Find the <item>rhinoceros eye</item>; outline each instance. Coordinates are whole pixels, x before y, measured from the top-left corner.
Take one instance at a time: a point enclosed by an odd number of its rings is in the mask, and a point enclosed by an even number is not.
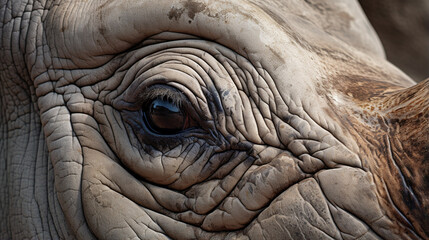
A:
[[[180,106],[169,99],[156,98],[149,104],[145,110],[144,114],[146,123],[149,129],[154,132],[163,135],[168,135],[175,134],[192,127],[197,126],[193,120],[189,115],[186,110],[181,108]]]

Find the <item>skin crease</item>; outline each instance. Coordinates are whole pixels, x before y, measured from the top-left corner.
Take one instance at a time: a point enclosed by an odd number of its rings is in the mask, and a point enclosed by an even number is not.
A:
[[[423,239],[429,239],[429,198],[424,194],[428,192],[429,80],[417,84],[386,60],[380,42],[355,1],[200,1],[195,0],[125,1],[1,1],[0,74],[0,239],[128,239]],[[147,119],[147,107],[156,99],[166,99],[192,119],[191,128],[165,135],[156,131]]]

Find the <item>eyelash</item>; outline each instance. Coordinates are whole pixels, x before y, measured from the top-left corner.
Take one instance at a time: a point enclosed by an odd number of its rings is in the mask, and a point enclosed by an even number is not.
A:
[[[139,94],[138,98],[142,108],[148,105],[153,101],[157,99],[159,99],[169,101],[179,106],[182,106],[186,100],[186,99],[182,92],[172,87],[167,86],[163,86],[155,85],[147,88],[142,92],[144,93]]]

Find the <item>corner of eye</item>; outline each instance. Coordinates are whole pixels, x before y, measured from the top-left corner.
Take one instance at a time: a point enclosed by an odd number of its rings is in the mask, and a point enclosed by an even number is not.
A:
[[[134,111],[136,107],[136,104],[131,102],[129,102],[125,100],[121,99],[122,100],[116,100],[112,102],[112,104],[113,108],[114,108],[121,111],[124,110]]]

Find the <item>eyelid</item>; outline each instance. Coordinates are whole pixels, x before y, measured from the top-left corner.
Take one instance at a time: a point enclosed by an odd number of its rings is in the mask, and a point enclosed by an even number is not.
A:
[[[140,93],[138,97],[139,101],[139,105],[143,106],[147,104],[150,104],[152,100],[159,99],[169,100],[173,103],[179,107],[180,107],[187,103],[187,99],[184,94],[184,93],[172,87],[168,86],[165,86],[155,85],[146,89],[141,93]]]

